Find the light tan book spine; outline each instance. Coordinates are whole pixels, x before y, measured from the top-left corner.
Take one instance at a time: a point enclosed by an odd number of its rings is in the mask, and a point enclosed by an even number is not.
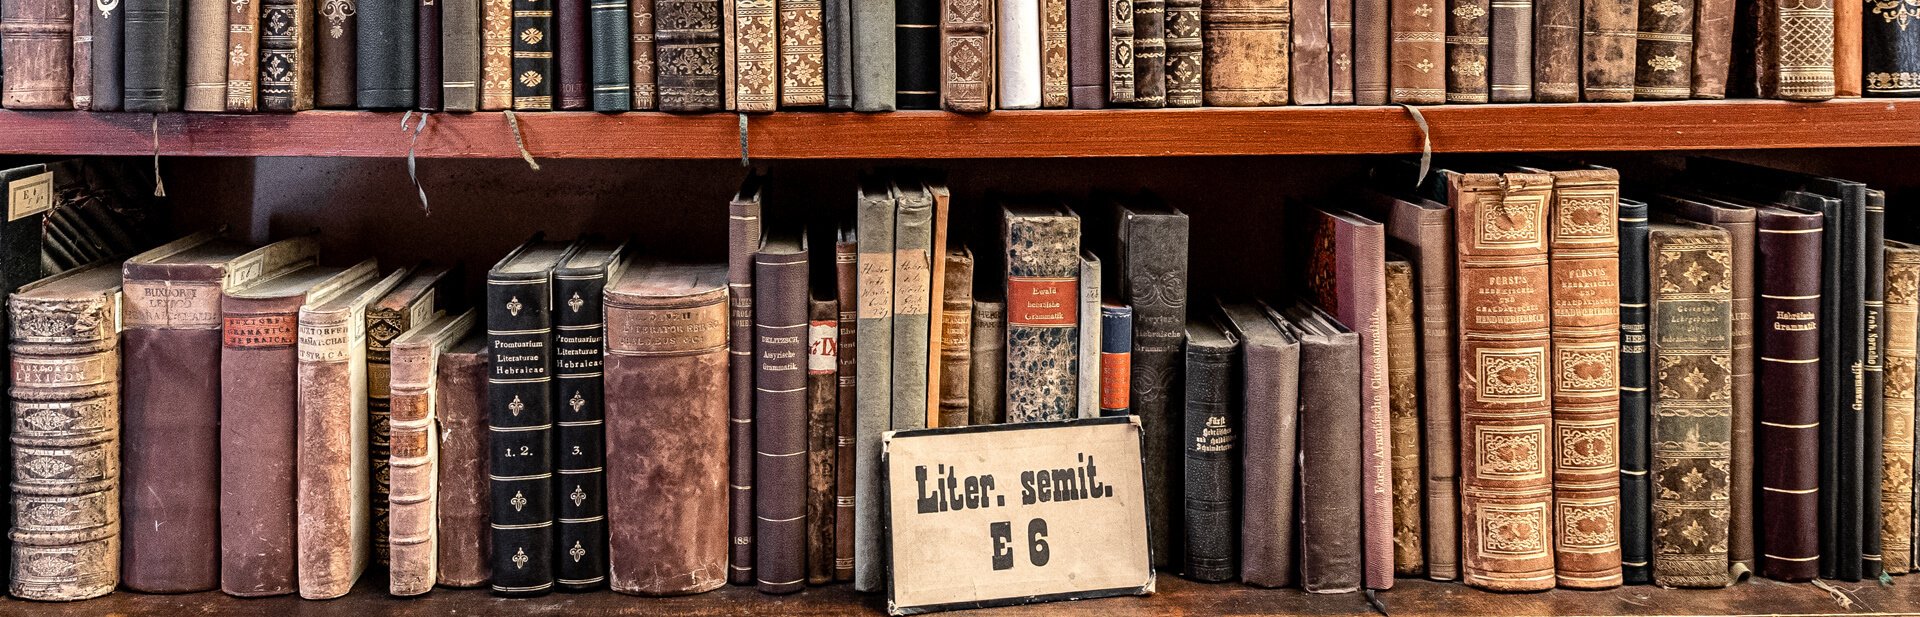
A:
[[[738,112],[771,112],[777,109],[780,79],[778,27],[774,0],[731,0],[734,6],[735,38],[734,45],[728,49],[735,53],[727,58],[735,68],[734,99]]]
[[[822,5],[820,0],[776,0],[778,9],[779,53],[780,80],[779,103],[781,107],[816,107],[825,105],[825,63],[823,45]]]
[[[471,331],[478,319],[472,310],[457,316],[443,317],[431,324],[423,324],[417,333],[398,339],[390,349],[391,367],[390,405],[391,483],[389,522],[390,579],[389,593],[398,596],[418,595],[431,591],[438,577],[438,506],[437,501],[439,457],[435,384],[440,353]]]
[[[1885,471],[1882,488],[1882,546],[1883,568],[1888,574],[1903,574],[1913,571],[1912,540],[1914,481],[1913,477],[1916,345],[1917,317],[1920,313],[1920,247],[1890,240],[1885,247],[1885,282],[1886,348],[1883,453]]]
[[[945,256],[943,307],[938,325],[938,341],[940,373],[938,384],[939,413],[937,427],[968,426],[971,388],[970,369],[972,359],[971,336],[974,263],[971,252],[964,246],[948,251]]]
[[[1068,106],[1070,97],[1068,43],[1068,0],[1040,0],[1041,64],[1041,108],[1064,108]]]

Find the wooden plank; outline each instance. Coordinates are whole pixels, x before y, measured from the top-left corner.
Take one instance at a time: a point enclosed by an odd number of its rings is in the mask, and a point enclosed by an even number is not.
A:
[[[973,115],[933,111],[907,111],[882,114],[792,112],[749,116],[748,147],[754,159],[795,159],[1104,157],[1418,153],[1422,143],[1411,113],[1399,107],[1304,107],[1129,110],[1026,110]],[[1761,100],[1567,104],[1453,105],[1421,107],[1436,152],[1626,151],[1893,146],[1920,146],[1920,100],[1856,99],[1811,104]],[[442,158],[518,158],[519,151],[505,113],[434,114],[416,143],[401,127],[402,113],[322,110],[288,114],[162,114],[0,111],[0,154],[154,155],[157,120],[158,154],[173,156],[316,156],[401,157],[413,146],[419,156]],[[526,150],[538,158],[654,158],[727,159],[740,157],[738,115],[710,114],[547,112],[516,115]]]

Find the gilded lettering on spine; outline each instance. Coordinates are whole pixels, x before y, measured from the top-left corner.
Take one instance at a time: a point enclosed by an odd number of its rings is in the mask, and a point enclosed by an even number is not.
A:
[[[1661,585],[1687,587],[1724,587],[1728,582],[1728,545],[1731,450],[1731,253],[1726,234],[1716,229],[1668,228],[1656,224],[1653,231],[1653,275],[1652,338],[1655,363],[1652,430],[1653,470],[1654,578]]]
[[[1885,265],[1887,333],[1884,390],[1885,395],[1883,450],[1884,473],[1882,479],[1882,552],[1884,569],[1890,573],[1906,573],[1913,570],[1912,537],[1914,485],[1914,412],[1915,408],[1916,316],[1920,308],[1920,247],[1890,245],[1886,249]]]

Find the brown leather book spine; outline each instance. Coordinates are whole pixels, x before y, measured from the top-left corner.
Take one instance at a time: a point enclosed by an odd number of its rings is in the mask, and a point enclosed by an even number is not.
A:
[[[1390,208],[1386,230],[1393,245],[1413,261],[1419,285],[1418,301],[1421,363],[1419,370],[1423,441],[1426,559],[1426,577],[1435,580],[1453,580],[1459,577],[1458,485],[1455,479],[1457,457],[1455,417],[1456,399],[1456,330],[1454,295],[1454,250],[1451,212],[1445,205],[1423,200],[1417,202],[1395,199]]]
[[[1203,77],[1202,0],[1168,0],[1165,4],[1166,74],[1166,107],[1199,107],[1203,101]]]
[[[70,86],[73,109],[81,111],[88,111],[92,109],[93,71],[93,0],[72,0],[73,27],[71,69],[72,75]]]
[[[1760,575],[1780,581],[1804,582],[1819,574],[1819,439],[1822,323],[1821,317],[1823,222],[1821,214],[1768,207],[1758,212],[1757,271],[1761,273],[1757,316],[1759,405],[1755,450],[1759,463]],[[1889,371],[1892,363],[1896,355],[1889,355]]]
[[[1695,0],[1693,60],[1691,82],[1691,99],[1726,99],[1734,35],[1735,0]]]
[[[1361,105],[1383,105],[1389,102],[1390,60],[1390,0],[1354,0],[1353,56],[1354,86],[1354,103]]]
[[[1554,552],[1559,586],[1576,589],[1612,588],[1623,583],[1619,526],[1619,300],[1618,173],[1612,169],[1588,168],[1552,172],[1553,186],[1550,257],[1553,359]]]
[[[1579,101],[1581,80],[1580,74],[1582,6],[1580,0],[1534,0],[1532,73],[1533,79],[1533,101],[1546,103],[1575,102]]]
[[[1546,174],[1524,173],[1489,174],[1448,174],[1448,202],[1454,207],[1460,316],[1460,470],[1463,579],[1468,585],[1498,591],[1547,590],[1555,585],[1551,506],[1552,496],[1551,458],[1552,412],[1550,368],[1548,225],[1552,178]]]
[[[735,44],[725,58],[735,66],[735,100],[738,112],[773,112],[777,107],[780,73],[778,62],[777,19],[774,0],[739,0],[729,3],[735,7]]]
[[[1690,98],[1691,88],[1694,36],[1694,0],[1640,0],[1637,31],[1635,84],[1634,97],[1640,100],[1673,100]]]
[[[262,299],[224,298],[222,302],[221,405],[221,591],[240,597],[280,595],[297,592],[296,471],[298,443],[297,356],[298,312],[305,295]]]
[[[1638,7],[1636,0],[1585,0],[1582,6],[1583,13],[1581,47],[1582,95],[1585,101],[1631,101],[1633,94],[1637,16]]]
[[[1361,348],[1361,455],[1364,585],[1370,589],[1390,589],[1393,581],[1394,549],[1390,412],[1386,311],[1384,226],[1350,213],[1319,211],[1310,283],[1317,304],[1358,335]]]
[[[73,7],[71,0],[13,0],[0,6],[0,76],[0,107],[12,109],[72,109],[71,70],[72,63]]]
[[[1204,23],[1202,28],[1204,83],[1204,104],[1208,106],[1248,107],[1286,105],[1289,100],[1291,6],[1290,2],[1275,0],[1203,0],[1201,15]]]
[[[1391,102],[1407,104],[1440,104],[1445,102],[1446,88],[1446,14],[1444,9],[1436,9],[1432,4],[1418,0],[1393,0],[1390,43],[1392,64],[1389,70]]]
[[[1839,1],[1832,4],[1833,9],[1832,16],[1834,96],[1844,98],[1861,97],[1863,89],[1863,35],[1864,3],[1858,2]]]
[[[480,110],[508,110],[512,105],[512,21],[513,15],[512,0],[481,0],[482,19],[481,24],[481,45],[482,49]]]
[[[653,0],[629,0],[629,59],[631,66],[629,72],[631,111],[650,111],[658,108],[659,96],[658,81],[656,77],[656,36],[655,31],[656,11]]]
[[[994,70],[997,65],[992,31],[994,3],[987,0],[942,0],[941,36],[942,104],[946,110],[961,112],[988,112],[994,108]]]
[[[1422,513],[1422,483],[1418,378],[1419,358],[1417,343],[1419,337],[1415,313],[1414,273],[1412,263],[1390,256],[1386,263],[1386,314],[1390,419],[1394,546],[1394,571],[1396,575],[1417,576],[1425,573]]]
[[[1322,105],[1331,102],[1331,66],[1329,32],[1328,25],[1330,6],[1330,0],[1300,0],[1290,3],[1290,16],[1293,22],[1290,32],[1289,85],[1292,102],[1301,105]]]
[[[1650,333],[1654,365],[1652,429],[1654,498],[1652,506],[1655,583],[1672,587],[1724,587],[1730,582],[1727,549],[1731,420],[1732,276],[1731,249],[1726,232],[1710,226],[1650,225],[1651,282]]]
[[[484,332],[479,332],[441,355],[435,374],[434,397],[435,412],[440,428],[440,462],[436,498],[439,541],[438,585],[453,587],[478,587],[487,583],[491,576],[490,484],[489,480],[487,384],[489,365]]]
[[[617,592],[644,595],[680,595],[707,591],[724,585],[728,579],[729,357],[727,344],[729,324],[725,270],[717,266],[634,266],[606,293],[607,345],[606,363],[609,518],[622,523],[611,526],[610,587]],[[670,491],[676,499],[659,499]]]
[[[357,30],[356,0],[318,0],[318,20],[313,28],[315,63],[314,106],[321,108],[350,108],[355,104],[357,59],[355,45]]]
[[[224,110],[230,112],[252,112],[258,108],[257,86],[259,77],[258,62],[247,60],[259,57],[260,6],[252,0],[234,0],[227,3],[228,9],[226,13],[227,38],[226,45],[230,60],[225,64],[226,78]]]
[[[1489,103],[1488,55],[1489,51],[1489,16],[1491,9],[1489,0],[1464,0],[1447,9],[1446,21],[1447,75],[1446,103]]]
[[[1040,0],[1041,68],[1041,108],[1066,108],[1070,101],[1068,30],[1068,0]],[[1169,54],[1172,50],[1173,26],[1171,13],[1168,22]],[[1172,79],[1172,60],[1170,56],[1168,71]]]
[[[1121,104],[1133,102],[1135,94],[1133,57],[1134,49],[1135,17],[1131,0],[1125,3],[1114,0],[1103,3],[1108,7],[1105,12],[1108,40],[1106,61],[1108,97],[1108,103]]]
[[[824,585],[832,582],[836,548],[834,543],[835,531],[834,505],[835,489],[834,465],[837,447],[837,346],[838,303],[832,298],[814,297],[809,304],[807,355],[807,423],[806,572],[808,585]]]
[[[857,243],[845,237],[835,244],[835,280],[837,296],[837,416],[836,429],[834,534],[835,544],[834,577],[835,581],[849,581],[853,578],[855,526],[854,496],[856,460],[855,442],[857,411],[856,370],[858,298]]]
[[[1763,97],[1813,101],[1832,99],[1836,94],[1835,45],[1835,6],[1832,0],[1775,0],[1759,4],[1757,19],[1761,20],[1756,30],[1761,40],[1755,43],[1758,48],[1759,95]]]
[[[777,0],[779,47],[779,106],[784,107],[819,107],[825,105],[825,68],[822,5],[820,0]]]
[[[1490,4],[1489,44],[1486,70],[1489,78],[1489,94],[1491,102],[1530,102],[1533,98],[1534,28],[1533,24],[1535,0],[1491,0]]]
[[[970,252],[964,247],[948,251],[946,257],[944,295],[938,334],[940,355],[939,414],[938,427],[965,426],[969,424],[972,350],[971,343],[974,261]]]
[[[1914,374],[1916,350],[1916,316],[1920,311],[1920,247],[1889,240],[1885,248],[1886,316],[1885,404],[1883,410],[1886,428],[1883,439],[1884,470],[1882,495],[1882,551],[1884,571],[1890,574],[1905,574],[1913,570],[1912,555],[1914,430],[1915,380],[1910,377]]]
[[[389,393],[390,492],[387,531],[389,535],[389,593],[398,596],[420,595],[429,592],[437,580],[437,517],[435,513],[433,469],[438,465],[437,439],[431,437],[434,420],[432,400],[433,372],[438,350],[425,346],[392,350],[392,380]]]
[[[1328,0],[1327,27],[1329,70],[1329,104],[1354,104],[1354,4],[1356,0]]]

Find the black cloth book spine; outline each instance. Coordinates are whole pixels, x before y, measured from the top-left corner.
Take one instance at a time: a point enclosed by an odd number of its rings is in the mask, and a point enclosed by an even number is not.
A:
[[[808,322],[809,279],[805,244],[793,238],[769,241],[766,248],[755,255],[754,272],[754,446],[755,574],[759,591],[767,593],[790,593],[803,589],[805,578],[805,527],[807,427],[806,340],[805,332]]]
[[[417,64],[415,93],[417,109],[425,111],[440,111],[443,107],[444,86],[443,71],[442,4],[440,0],[418,0],[415,43]]]
[[[552,386],[553,326],[550,269],[528,274],[490,274],[487,281],[487,321],[489,348],[494,350],[488,385],[492,554],[492,591],[499,596],[530,596],[546,594],[553,588],[554,518],[552,435]]]
[[[1862,188],[1864,217],[1860,244],[1864,266],[1861,270],[1865,278],[1863,290],[1863,366],[1860,391],[1865,393],[1859,444],[1861,455],[1860,497],[1862,558],[1861,575],[1864,580],[1878,580],[1882,573],[1882,484],[1884,476],[1884,381],[1885,341],[1884,192]]]
[[[938,20],[940,12],[940,0],[896,0],[896,108],[901,109],[938,109],[940,94],[940,29]]]
[[[822,22],[824,43],[826,107],[832,110],[852,110],[853,92],[852,77],[851,0],[824,0],[822,4]]]
[[[591,105],[594,111],[611,112],[629,111],[632,107],[631,24],[629,0],[592,0],[588,7],[591,31],[591,55],[589,62],[592,75]],[[652,0],[637,0],[650,6]]]
[[[1846,311],[1843,256],[1847,253],[1844,244],[1848,235],[1848,212],[1838,200],[1803,192],[1789,192],[1786,197],[1790,204],[1822,215],[1823,239],[1821,250],[1820,315],[1823,332],[1820,343],[1820,355],[1825,361],[1820,366],[1818,451],[1819,461],[1818,535],[1820,578],[1837,578],[1841,571],[1840,512],[1841,508],[1839,440],[1842,414],[1850,412],[1850,361],[1846,356],[1844,339],[1849,319]],[[1856,542],[1852,562],[1856,571],[1859,563]]]
[[[605,346],[603,297],[609,274],[606,262],[590,266],[558,268],[554,274],[554,370],[558,420],[556,424],[557,519],[556,587],[566,591],[585,591],[605,586],[608,570],[608,533],[605,464],[605,406],[603,368]]]
[[[1121,211],[1118,243],[1121,265],[1119,272],[1123,298],[1134,310],[1130,404],[1132,413],[1141,417],[1144,437],[1144,479],[1148,512],[1149,546],[1156,568],[1167,568],[1176,538],[1170,500],[1180,493],[1174,488],[1180,480],[1182,427],[1178,402],[1168,400],[1181,370],[1182,329],[1186,320],[1186,296],[1189,218],[1173,210]]]
[[[1837,418],[1835,440],[1823,443],[1823,449],[1836,452],[1833,483],[1824,485],[1838,487],[1835,517],[1828,519],[1836,529],[1835,570],[1829,578],[1851,581],[1861,580],[1864,560],[1863,502],[1863,420],[1865,401],[1863,385],[1865,338],[1865,304],[1866,268],[1864,195],[1841,187],[1810,187],[1820,193],[1838,197],[1843,212],[1840,224],[1828,223],[1830,229],[1839,229],[1838,259],[1831,275],[1837,279],[1836,335],[1838,367],[1827,375],[1836,377],[1831,410]]]
[[[1130,409],[1127,395],[1133,331],[1133,312],[1130,306],[1106,304],[1101,307],[1100,319],[1101,347],[1101,386],[1101,417],[1128,415]]]
[[[356,105],[363,109],[412,109],[415,104],[417,33],[414,0],[359,0],[357,7],[354,50],[355,54]]]
[[[310,61],[302,67],[298,41],[301,31],[305,30],[311,39],[312,22],[317,16],[304,14],[299,0],[259,0],[261,16],[258,21],[260,30],[259,44],[258,109],[262,111],[291,112],[311,107],[314,64]],[[311,58],[313,42],[308,42],[306,57]]]
[[[1240,392],[1237,381],[1239,348],[1235,337],[1212,321],[1194,321],[1187,324],[1188,339],[1185,354],[1184,404],[1185,576],[1203,582],[1224,582],[1236,578],[1239,563],[1237,552],[1239,546],[1238,519]]]
[[[1861,51],[1861,66],[1865,77],[1861,85],[1866,96],[1889,97],[1907,97],[1920,96],[1920,28],[1912,27],[1913,7],[1903,3],[1881,3],[1867,2],[1865,9],[1868,14],[1861,22],[1865,25],[1860,39]]]
[[[123,29],[124,51],[123,110],[133,112],[166,112],[179,110],[182,103],[185,7],[182,0],[124,0],[125,22]]]
[[[554,110],[555,73],[554,68],[554,0],[512,0],[513,11],[512,26],[512,108],[516,110]]]
[[[1652,555],[1649,469],[1651,454],[1648,442],[1650,411],[1649,387],[1651,379],[1648,341],[1648,205],[1624,198],[1619,201],[1620,272],[1620,436],[1621,512],[1620,533],[1624,581],[1631,584],[1646,584],[1652,581]]]
[[[96,0],[87,4],[94,13],[91,17],[91,33],[93,37],[91,98],[93,111],[119,111],[123,105],[123,85],[122,78],[124,62],[123,40],[126,12],[105,0]]]

